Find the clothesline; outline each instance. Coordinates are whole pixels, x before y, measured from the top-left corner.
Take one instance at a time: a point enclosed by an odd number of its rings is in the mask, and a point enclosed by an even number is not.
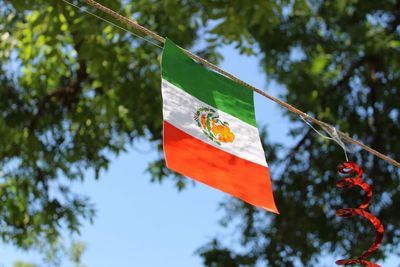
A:
[[[313,123],[319,126],[326,131],[327,131],[329,135],[338,137],[332,139],[345,149],[342,140],[351,143],[360,147],[366,151],[382,159],[395,166],[400,168],[400,163],[386,155],[385,155],[342,132],[338,130],[333,126],[308,115],[308,114],[285,102],[245,82],[204,59],[183,48],[180,48],[193,59],[202,64],[246,87],[278,104],[293,113],[298,115],[302,119]],[[137,23],[135,20],[125,17],[111,9],[98,3],[93,0],[82,0],[87,4],[111,16],[128,27],[128,28],[132,28],[152,38],[162,44],[164,43],[166,39],[158,34]],[[86,12],[119,28],[129,32],[140,38],[157,46],[160,47],[159,45],[119,26],[100,17],[88,11],[84,10]],[[78,8],[79,7],[65,0],[61,0]]]

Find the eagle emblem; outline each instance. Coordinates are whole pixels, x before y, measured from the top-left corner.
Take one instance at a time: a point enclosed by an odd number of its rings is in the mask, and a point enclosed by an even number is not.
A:
[[[229,123],[225,121],[221,121],[218,114],[214,109],[206,107],[201,107],[196,111],[194,115],[194,119],[205,135],[212,141],[218,145],[221,145],[221,143],[230,143],[234,141],[235,137],[234,133],[230,130]]]

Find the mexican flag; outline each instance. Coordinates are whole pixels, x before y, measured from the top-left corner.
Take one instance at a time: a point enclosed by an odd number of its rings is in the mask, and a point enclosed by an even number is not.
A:
[[[268,167],[256,124],[254,108],[253,92],[228,78],[210,70],[193,60],[171,41],[167,40],[164,47],[162,58],[162,87],[164,127],[163,132],[163,142],[165,158],[167,167],[179,173],[239,198],[248,203],[275,213],[279,213],[274,202]]]

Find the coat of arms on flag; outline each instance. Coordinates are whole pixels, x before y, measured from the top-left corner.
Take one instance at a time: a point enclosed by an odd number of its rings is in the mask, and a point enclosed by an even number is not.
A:
[[[215,144],[221,145],[221,141],[223,143],[233,142],[236,136],[232,133],[228,122],[222,122],[219,118],[219,116],[215,110],[210,108],[205,107],[201,107],[195,112],[194,118],[198,125],[202,130],[206,136],[208,136]]]
[[[162,58],[162,80],[163,114],[164,121],[163,140],[165,158],[167,167],[183,175],[218,189],[241,199],[246,202],[278,214],[274,201],[268,167],[256,124],[254,108],[253,92],[228,78],[212,71],[194,61],[171,41],[167,40],[164,47]]]

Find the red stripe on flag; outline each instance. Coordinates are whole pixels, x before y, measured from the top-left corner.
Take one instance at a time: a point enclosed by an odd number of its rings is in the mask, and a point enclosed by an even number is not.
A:
[[[166,121],[164,121],[164,151],[167,167],[177,172],[203,183],[239,198],[244,201],[272,212],[279,214],[274,202],[271,183],[268,168],[244,159],[238,157],[208,144],[187,134]]]

